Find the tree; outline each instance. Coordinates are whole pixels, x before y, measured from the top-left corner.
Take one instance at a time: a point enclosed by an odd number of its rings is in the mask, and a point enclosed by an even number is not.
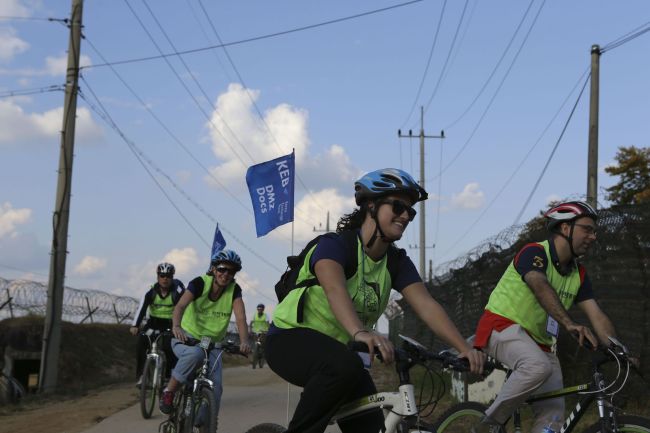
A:
[[[604,168],[609,175],[620,176],[619,182],[605,190],[609,193],[607,199],[616,204],[637,204],[646,202],[650,202],[650,147],[638,148],[634,146],[628,147],[620,147],[615,159],[619,165]]]

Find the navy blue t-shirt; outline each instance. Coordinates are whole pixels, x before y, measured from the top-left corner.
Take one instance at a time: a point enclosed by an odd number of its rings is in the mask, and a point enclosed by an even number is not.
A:
[[[524,246],[515,257],[514,262],[515,270],[523,277],[529,272],[534,271],[541,272],[545,274],[548,266],[548,261],[546,253],[544,249],[540,244],[535,243],[531,243]],[[575,299],[573,303],[578,303],[589,299],[593,299],[594,296],[591,282],[585,271],[585,268],[580,264],[578,264],[579,271],[581,276],[581,284]],[[559,260],[552,241],[549,241],[549,250],[553,265],[562,274],[560,267]]]
[[[310,264],[310,271],[313,273],[314,266],[317,261],[323,259],[330,259],[335,261],[345,268],[348,255],[345,243],[341,236],[334,237],[324,236],[320,239],[311,257]],[[405,254],[401,256],[401,261],[398,267],[398,271],[392,288],[399,292],[411,284],[422,281],[411,259]]]

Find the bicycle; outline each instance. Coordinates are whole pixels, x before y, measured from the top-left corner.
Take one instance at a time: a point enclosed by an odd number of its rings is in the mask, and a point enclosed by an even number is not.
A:
[[[415,389],[410,380],[410,369],[417,365],[422,365],[430,372],[431,370],[427,363],[432,360],[439,362],[443,368],[449,368],[459,371],[465,371],[469,368],[467,360],[447,352],[437,354],[430,352],[422,345],[411,338],[400,335],[403,345],[401,349],[395,349],[395,368],[399,378],[399,384],[398,391],[376,393],[343,405],[330,420],[331,425],[339,420],[356,415],[371,409],[380,408],[384,412],[385,433],[414,433],[418,432],[425,433],[435,432],[433,426],[421,420],[418,405],[416,404]],[[286,429],[281,425],[270,423],[264,423],[251,428],[245,433],[283,433]],[[355,342],[349,345],[352,350],[359,352],[368,352],[367,344]],[[444,390],[436,396],[438,400],[444,394]],[[424,406],[429,405],[433,401],[433,396]],[[381,356],[377,349],[376,355],[381,361]],[[493,368],[492,364],[486,364],[487,369]]]
[[[174,335],[168,330],[164,331],[149,329],[143,333],[149,340],[149,347],[143,369],[142,379],[140,387],[140,406],[142,417],[148,420],[151,416],[155,405],[156,397],[160,397],[164,385],[167,361],[165,353],[162,347],[164,338],[170,338]]]
[[[252,362],[252,368],[254,369],[258,366],[263,369],[264,361],[264,342],[266,334],[262,332],[255,334],[255,339],[253,347]]]
[[[599,421],[588,427],[584,433],[650,432],[650,419],[623,414],[613,403],[614,396],[623,389],[628,379],[631,365],[627,351],[621,343],[614,338],[610,337],[611,346],[607,347],[599,347],[592,360],[593,380],[589,383],[566,387],[561,389],[531,396],[526,400],[525,404],[579,393],[582,397],[564,421],[560,433],[571,433],[582,417],[589,407],[595,400],[598,410]],[[458,403],[439,417],[434,427],[435,431],[439,433],[466,432],[483,417],[486,406],[473,402]],[[616,362],[618,371],[615,378],[611,383],[607,384],[600,366],[610,362]],[[512,418],[515,433],[521,433],[521,415],[518,408]],[[618,388],[615,388],[623,370],[624,364],[625,373]],[[505,366],[496,367],[509,373]]]
[[[231,341],[227,341],[223,343],[212,343],[209,337],[204,337],[200,340],[190,338],[183,343],[190,346],[198,346],[202,348],[204,353],[204,360],[197,368],[193,378],[183,385],[175,394],[172,409],[167,419],[160,424],[159,433],[215,433],[217,429],[217,405],[214,393],[214,384],[209,378],[209,353],[215,348],[223,350],[218,354],[218,358],[225,352],[233,354],[240,354],[238,345]]]
[[[13,377],[9,375],[4,374],[4,372],[0,371],[0,403],[6,403],[15,404],[19,403],[23,396],[26,395],[26,391],[22,384],[18,380]]]

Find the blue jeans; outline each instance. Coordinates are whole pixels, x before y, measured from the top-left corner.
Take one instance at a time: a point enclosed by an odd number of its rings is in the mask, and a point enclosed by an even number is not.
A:
[[[182,384],[186,384],[190,376],[201,366],[204,359],[204,352],[202,348],[198,346],[189,346],[182,344],[178,339],[172,338],[172,348],[178,360],[171,374],[176,380]],[[222,371],[222,360],[221,356],[222,350],[214,348],[209,354],[209,361],[208,378],[214,383],[214,394],[216,402],[216,410],[218,415],[223,390]]]

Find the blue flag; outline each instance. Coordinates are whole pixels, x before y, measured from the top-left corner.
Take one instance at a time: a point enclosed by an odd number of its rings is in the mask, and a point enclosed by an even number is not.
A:
[[[255,217],[257,237],[261,237],[277,227],[294,220],[294,192],[295,162],[294,151],[291,154],[249,167],[246,176],[246,180],[251,198]]]
[[[220,231],[218,223],[215,230],[214,236],[211,253],[210,258],[214,257],[216,253],[217,253],[225,248],[226,244],[226,242],[221,232]]]

